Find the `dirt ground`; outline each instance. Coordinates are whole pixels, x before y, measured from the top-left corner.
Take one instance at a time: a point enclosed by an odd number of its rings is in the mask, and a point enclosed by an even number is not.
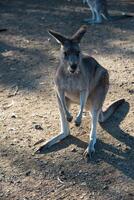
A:
[[[126,101],[107,122],[98,126],[98,138],[96,146],[96,153],[91,161],[87,162],[83,157],[83,153],[89,140],[90,122],[89,114],[85,112],[81,127],[76,128],[72,122],[70,126],[72,135],[59,144],[51,148],[48,153],[35,154],[36,151],[43,143],[35,145],[38,140],[46,140],[59,133],[60,129],[58,108],[55,95],[53,79],[58,63],[58,59],[59,45],[48,34],[46,30],[50,28],[68,35],[74,33],[83,23],[83,19],[89,16],[89,10],[87,6],[83,5],[81,0],[56,0],[58,1],[50,0],[12,0],[0,0],[0,28],[6,28],[9,30],[0,33],[0,200],[74,200],[78,199],[87,200],[129,200],[134,199],[134,109],[134,63],[133,59],[134,53],[134,19],[121,20],[114,23],[107,23],[100,25],[90,25],[81,45],[83,50],[96,58],[100,64],[109,70],[110,78],[110,89],[104,107],[108,105],[113,101],[119,98],[125,98]],[[122,0],[116,1],[109,1],[110,11],[114,13],[120,11],[131,13],[134,11],[134,4],[133,0]],[[71,110],[75,119],[79,107],[75,106]]]

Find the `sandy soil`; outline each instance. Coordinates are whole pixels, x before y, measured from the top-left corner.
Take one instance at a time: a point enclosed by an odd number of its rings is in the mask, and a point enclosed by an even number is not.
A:
[[[47,30],[49,28],[59,31],[65,34],[70,35],[80,27],[83,23],[83,19],[89,16],[89,9],[81,3],[83,1],[51,0],[26,0],[6,0],[4,1],[0,0],[0,28],[6,28],[9,30],[0,33],[0,200],[74,200],[78,199],[87,200],[129,200],[134,199],[134,128],[133,124],[134,118],[134,64],[133,60],[134,50],[134,37],[133,35],[134,19],[121,20],[114,23],[99,25],[89,25],[89,29],[82,42],[82,46],[83,50],[96,58],[100,64],[104,66],[109,70],[110,78],[110,89],[104,107],[119,98],[125,98],[126,101],[106,123],[98,126],[98,138],[96,146],[96,153],[93,159],[89,163],[83,158],[83,154],[88,142],[90,126],[90,121],[88,113],[84,113],[84,119],[81,127],[76,128],[72,122],[70,126],[72,135],[59,144],[51,148],[48,153],[35,154],[35,151],[43,144],[33,145],[40,140],[46,140],[59,133],[60,129],[58,109],[54,89],[53,79],[58,63],[58,59],[59,45],[48,35]],[[134,4],[132,0],[123,0],[118,1],[113,0],[111,4],[109,0],[109,7],[113,13],[121,10],[130,13],[134,10]],[[79,107],[75,106],[71,108],[73,115],[76,116]]]

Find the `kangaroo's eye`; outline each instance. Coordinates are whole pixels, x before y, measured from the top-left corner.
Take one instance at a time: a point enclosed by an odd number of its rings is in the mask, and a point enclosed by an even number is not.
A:
[[[64,52],[65,57],[69,56],[68,55],[68,53],[66,52]]]

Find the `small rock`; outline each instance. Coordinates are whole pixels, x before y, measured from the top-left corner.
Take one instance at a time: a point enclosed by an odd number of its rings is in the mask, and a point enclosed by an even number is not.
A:
[[[44,129],[40,126],[42,125],[36,124],[35,127],[36,130],[42,130]]]
[[[131,95],[134,94],[134,90],[133,89],[129,89],[128,91]]]
[[[86,182],[82,182],[81,185],[82,186],[86,186]]]
[[[125,84],[123,83],[122,83],[118,86],[121,87]]]
[[[130,153],[131,151],[132,150],[128,147],[125,147],[125,149],[126,153]]]
[[[60,175],[65,175],[65,174],[64,170],[61,170],[60,173]]]
[[[129,196],[133,197],[134,195],[134,193],[128,193]]]
[[[33,121],[32,124],[36,124],[38,122]],[[34,115],[33,114],[33,116],[34,116]]]
[[[0,197],[3,197],[4,195],[4,193],[0,193]]]
[[[72,152],[77,152],[76,148],[72,148],[71,151]]]
[[[121,147],[121,143],[119,143],[118,142],[117,147]]]
[[[10,128],[9,131],[16,131],[16,129],[14,128]]]
[[[24,174],[27,176],[29,176],[31,173],[31,171],[29,170]]]
[[[16,118],[18,117],[14,114],[16,113],[12,113],[11,118]]]
[[[108,185],[104,185],[102,189],[105,190],[107,190],[109,188]]]

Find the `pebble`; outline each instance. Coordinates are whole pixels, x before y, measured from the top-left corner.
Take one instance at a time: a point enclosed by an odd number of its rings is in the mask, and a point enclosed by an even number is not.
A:
[[[60,175],[65,175],[65,174],[64,170],[61,170],[60,173]]]
[[[72,148],[71,151],[72,152],[77,152],[76,148]]]
[[[108,185],[104,185],[103,188],[103,190],[107,190],[109,188]]]
[[[82,182],[81,185],[82,186],[86,186],[86,182]]]
[[[36,130],[42,130],[44,129],[40,126],[42,125],[36,124],[35,127]]]
[[[29,176],[31,173],[31,171],[29,170],[24,174],[27,176]]]
[[[4,195],[4,193],[0,193],[0,197],[3,197]]]
[[[129,89],[128,91],[131,95],[134,94],[134,90],[133,89]]]
[[[12,113],[11,118],[16,118],[18,117],[14,114],[16,113]]]
[[[117,147],[121,147],[121,143],[119,143],[118,142]]]

